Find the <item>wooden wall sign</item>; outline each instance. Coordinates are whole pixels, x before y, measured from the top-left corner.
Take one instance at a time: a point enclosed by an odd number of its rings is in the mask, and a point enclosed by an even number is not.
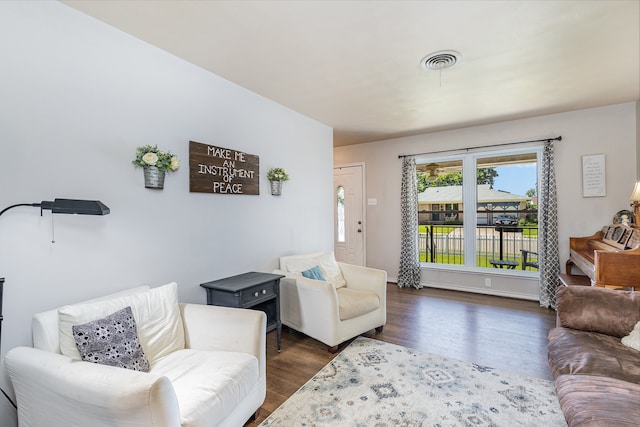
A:
[[[201,143],[189,141],[190,192],[198,192],[224,194],[236,194],[259,195],[259,156],[226,148],[218,147]]]

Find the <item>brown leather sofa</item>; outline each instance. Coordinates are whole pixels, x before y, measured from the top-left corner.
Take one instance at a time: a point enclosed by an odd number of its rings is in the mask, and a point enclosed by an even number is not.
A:
[[[623,426],[640,426],[640,352],[621,343],[621,338],[629,334],[640,319],[640,292],[624,291],[592,287],[570,286],[557,288],[557,327],[550,331],[548,337],[548,358],[561,408],[569,426],[604,426],[608,427]]]

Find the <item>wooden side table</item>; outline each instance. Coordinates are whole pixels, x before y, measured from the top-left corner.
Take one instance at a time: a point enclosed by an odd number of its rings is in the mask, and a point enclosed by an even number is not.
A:
[[[267,332],[276,329],[278,352],[281,348],[281,330],[279,284],[281,278],[286,276],[274,274],[255,272],[250,272],[205,283],[199,285],[207,290],[207,304],[211,305],[261,310],[267,315]]]

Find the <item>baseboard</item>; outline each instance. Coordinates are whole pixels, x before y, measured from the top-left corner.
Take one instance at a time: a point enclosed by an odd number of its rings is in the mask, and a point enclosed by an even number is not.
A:
[[[436,283],[429,283],[421,282],[421,286],[429,288],[451,290],[488,295],[535,301],[539,301],[539,297],[521,293],[504,291],[481,288],[463,286],[454,284]],[[387,282],[397,284],[397,278],[388,278]]]

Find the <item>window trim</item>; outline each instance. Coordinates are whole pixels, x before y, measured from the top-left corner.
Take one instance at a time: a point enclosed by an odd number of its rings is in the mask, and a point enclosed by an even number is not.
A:
[[[477,225],[477,176],[478,160],[481,158],[497,156],[506,156],[536,153],[536,182],[541,183],[541,165],[544,143],[528,143],[515,148],[498,148],[478,149],[470,152],[436,156],[422,155],[416,158],[416,164],[423,164],[456,161],[462,161],[463,189],[462,206],[475,206],[473,210],[464,209],[462,214],[464,235],[469,236],[475,236]],[[532,271],[517,269],[492,269],[476,266],[476,244],[475,239],[464,239],[463,243],[464,253],[472,256],[464,256],[464,264],[448,264],[424,262],[420,263],[422,269],[453,270],[460,272],[460,270],[477,273],[479,272],[526,277],[539,277],[539,271]],[[540,206],[538,202],[538,218]]]

